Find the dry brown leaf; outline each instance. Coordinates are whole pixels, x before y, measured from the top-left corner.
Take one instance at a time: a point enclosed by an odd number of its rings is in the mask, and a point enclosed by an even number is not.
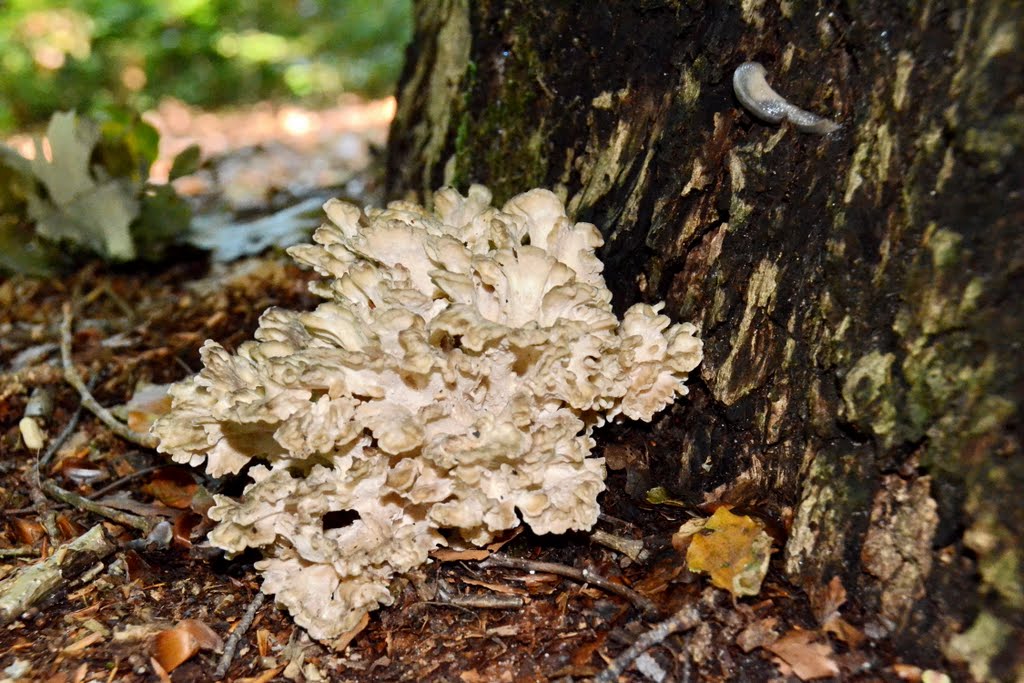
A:
[[[844,643],[855,649],[859,647],[867,638],[862,631],[838,616],[834,616],[822,625],[822,632],[831,633]]]
[[[198,488],[192,474],[183,468],[167,467],[155,472],[149,482],[142,486],[142,490],[156,498],[169,507],[179,509],[188,509]]]
[[[838,610],[846,602],[847,593],[839,577],[835,575],[825,587],[816,589],[809,589],[812,609],[819,624],[824,624],[838,614]]]
[[[167,392],[169,384],[159,385],[147,384],[137,387],[132,397],[125,406],[127,410],[127,423],[130,429],[142,433],[147,433],[155,420],[170,411],[171,399]]]
[[[480,548],[482,549],[468,549],[462,550],[438,549],[431,551],[430,556],[435,559],[441,562],[462,561],[478,561],[483,560],[490,556],[491,550]]]
[[[158,677],[162,683],[172,683],[172,680],[167,672],[154,657],[150,657],[150,663],[153,668],[154,672]]]
[[[165,672],[170,672],[196,654],[200,648],[199,643],[188,629],[175,627],[158,633],[154,639],[152,647],[153,658]]]
[[[737,635],[736,639],[736,643],[746,654],[759,647],[764,647],[773,643],[777,640],[779,636],[775,629],[778,621],[775,617],[770,617],[753,622]]]
[[[62,649],[63,654],[76,654],[96,643],[103,640],[102,634],[98,633],[91,633]]]
[[[184,619],[177,624],[175,628],[186,630],[196,641],[200,649],[218,652],[223,651],[223,642],[219,634],[201,620],[195,619]]]
[[[261,657],[267,657],[270,651],[270,641],[271,635],[270,630],[263,628],[257,630],[256,635],[256,639],[258,651]]]
[[[331,647],[338,652],[342,651],[365,629],[369,622],[369,614],[365,612],[360,620],[354,628],[342,634],[331,643]]]
[[[45,529],[40,523],[30,520],[15,516],[11,516],[9,521],[16,538],[23,544],[28,545],[33,545],[45,535]]]
[[[765,531],[763,523],[748,516],[739,516],[732,513],[728,506],[722,506],[705,522],[700,530],[693,534],[686,554],[687,564],[691,571],[708,573],[714,586],[731,591],[734,597],[756,595],[767,572],[771,550],[771,539]],[[692,521],[682,528],[694,526]]]
[[[238,683],[268,683],[276,677],[285,667],[284,665],[279,665],[271,669],[266,670],[259,675],[254,677],[246,677],[237,679]]]
[[[900,663],[896,663],[892,667],[894,673],[899,679],[913,683],[917,683],[921,680],[923,671],[920,667]]]
[[[484,677],[474,669],[470,669],[461,673],[459,678],[465,683],[484,683],[485,681]]]
[[[817,633],[810,631],[794,629],[766,648],[791,669],[794,674],[802,680],[810,680],[838,675],[840,669],[832,657],[833,652],[831,646],[826,642],[816,642]],[[785,675],[785,667],[780,667]]]

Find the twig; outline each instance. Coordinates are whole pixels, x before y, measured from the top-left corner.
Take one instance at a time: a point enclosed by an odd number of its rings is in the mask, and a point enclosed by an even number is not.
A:
[[[72,355],[72,316],[70,303],[65,302],[63,309],[63,320],[61,326],[61,356],[65,379],[70,384],[79,392],[83,406],[91,412],[112,431],[126,440],[148,449],[155,449],[160,441],[153,435],[134,431],[115,417],[105,408],[98,403],[84,383],[73,364]]]
[[[649,555],[649,552],[645,550],[643,541],[641,540],[628,538],[603,531],[599,529],[594,529],[590,534],[591,540],[599,544],[617,551],[625,555],[635,562],[645,561]]]
[[[38,556],[40,553],[39,549],[29,546],[19,546],[21,547],[7,548],[0,549],[0,558],[14,558],[23,557]]]
[[[499,553],[495,553],[478,565],[484,568],[491,567],[499,567],[554,574],[575,580],[582,583],[589,583],[611,593],[621,596],[630,602],[648,617],[658,616],[658,610],[652,601],[626,586],[615,583],[587,569],[581,570],[566,565],[555,563],[534,561],[508,557]]]
[[[88,495],[87,498],[91,500],[95,500],[108,493],[136,479],[163,468],[167,465],[153,465],[141,469],[119,478]]]
[[[46,559],[20,569],[16,574],[0,583],[0,626],[7,625],[71,577],[85,570],[114,552],[116,547],[101,525],[97,524],[79,537],[59,547]]]
[[[264,593],[258,592],[248,607],[245,613],[225,644],[223,652],[213,676],[214,680],[223,679],[230,667],[236,650],[243,636],[254,620],[257,612],[263,604],[265,597]]]
[[[107,518],[119,524],[134,528],[148,534],[154,525],[151,521],[143,517],[111,508],[69,491],[48,480],[41,484],[42,490],[52,497],[73,507],[84,510]]]
[[[453,594],[438,585],[438,600],[428,602],[432,604],[443,605],[465,608],[488,609],[514,609],[521,608],[524,603],[522,597],[514,595],[504,595],[491,593],[485,594]]]
[[[82,404],[80,403],[65,427],[58,435],[48,446],[44,453],[39,457],[37,466],[39,469],[46,468],[57,452],[74,432],[77,427],[80,420],[83,408]],[[92,378],[87,386],[87,390],[91,391],[97,382],[97,377]]]
[[[676,632],[688,630],[696,626],[699,621],[699,614],[695,605],[687,605],[666,620],[659,623],[651,629],[636,639],[635,643],[618,655],[606,669],[593,679],[593,683],[615,683],[636,658],[648,649],[664,641],[667,637]]]

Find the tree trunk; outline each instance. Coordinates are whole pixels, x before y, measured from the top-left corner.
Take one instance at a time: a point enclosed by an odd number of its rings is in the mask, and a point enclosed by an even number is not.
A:
[[[722,500],[777,516],[789,530],[783,565],[788,578],[806,591],[816,612],[829,609],[828,585],[837,576],[850,597],[843,612],[873,635],[937,664],[943,656],[965,663],[978,679],[1024,680],[1024,474],[1018,406],[1024,397],[1020,336],[1024,310],[1024,10],[1020,2],[848,2],[829,8],[819,2],[591,2],[423,0],[416,7],[417,29],[400,89],[388,160],[390,195],[424,197],[443,184],[486,183],[498,202],[534,186],[550,187],[563,196],[574,218],[596,223],[607,239],[602,254],[617,306],[665,299],[670,317],[699,323],[707,354],[689,396],[649,427],[660,447],[651,456],[650,481],[693,503]],[[760,122],[740,106],[733,93],[732,71],[751,59],[765,64],[770,84],[796,104],[841,122],[841,130],[822,136]]]

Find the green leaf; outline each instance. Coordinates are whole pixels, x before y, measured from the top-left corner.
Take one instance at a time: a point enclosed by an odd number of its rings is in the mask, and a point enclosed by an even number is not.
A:
[[[137,254],[128,228],[140,209],[129,184],[122,180],[114,180],[90,188],[63,205],[57,205],[35,197],[29,197],[29,216],[36,221],[36,231],[41,236],[55,241],[65,239],[88,248],[105,257],[117,260],[132,260]]]
[[[53,115],[48,126],[46,135],[50,150],[50,159],[45,155],[42,140],[36,139],[35,144],[35,158],[30,162],[33,172],[46,188],[51,201],[58,206],[66,205],[80,195],[88,192],[96,185],[89,171],[89,163],[92,151],[99,137],[99,129],[89,120],[78,120],[74,112],[58,112]]]
[[[686,507],[685,503],[672,498],[664,487],[659,486],[649,489],[646,493],[646,501],[651,504],[660,505],[667,505],[679,507]]]
[[[196,143],[186,148],[175,157],[169,173],[169,179],[174,180],[180,177],[195,173],[199,168],[201,160],[201,152],[200,148]]]
[[[176,194],[172,185],[148,186],[142,197],[142,201],[139,215],[132,228],[139,257],[148,260],[156,260],[162,257],[165,250],[170,245],[184,240],[191,224],[192,210],[188,203]]]
[[[0,215],[0,272],[11,272],[41,277],[53,275],[62,259],[61,254],[51,246],[43,244],[33,233],[31,227],[22,219],[13,215]]]

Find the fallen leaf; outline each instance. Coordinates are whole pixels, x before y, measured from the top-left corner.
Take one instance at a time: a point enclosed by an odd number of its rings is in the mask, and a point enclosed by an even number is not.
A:
[[[259,655],[262,657],[266,657],[270,652],[270,643],[271,635],[270,630],[263,628],[257,630],[256,634],[256,638]]]
[[[344,633],[332,642],[331,646],[335,651],[340,652],[347,648],[350,643],[365,629],[369,622],[369,613],[364,613],[362,617],[355,627]]]
[[[10,516],[9,522],[14,532],[15,536],[22,544],[29,545],[33,545],[45,535],[45,529],[40,523],[30,520],[15,516]]]
[[[490,556],[491,551],[487,549],[470,549],[460,550],[438,549],[430,553],[431,557],[442,562],[459,561],[476,561],[483,560]]]
[[[141,487],[143,491],[153,496],[169,507],[179,509],[188,509],[196,492],[198,487],[191,473],[183,468],[167,467],[156,471],[148,482]]]
[[[277,675],[286,667],[283,665],[279,665],[271,669],[266,670],[259,675],[254,677],[245,677],[237,679],[238,683],[267,683],[277,677]]]
[[[177,624],[176,628],[186,630],[196,641],[200,649],[218,652],[223,651],[223,642],[219,634],[204,622],[197,619],[184,619]]]
[[[821,628],[822,632],[830,633],[852,648],[857,648],[867,639],[862,631],[838,616],[834,616],[824,623]]]
[[[839,668],[832,657],[833,652],[830,644],[814,641],[819,636],[815,632],[798,629],[794,629],[766,648],[788,666],[796,676],[803,680],[811,680],[839,675]]]
[[[154,639],[152,649],[154,659],[165,672],[171,672],[198,652],[200,648],[199,643],[189,630],[176,627],[158,633]]]
[[[648,490],[645,495],[647,503],[657,505],[668,505],[678,507],[685,507],[686,504],[681,501],[672,498],[667,490],[663,487],[659,486]]]
[[[778,622],[776,618],[771,617],[758,620],[749,625],[736,636],[735,642],[746,654],[759,647],[764,647],[773,643],[777,640],[779,636],[775,629]]]
[[[103,640],[103,634],[93,632],[87,635],[62,649],[63,654],[76,654],[96,643]]]
[[[168,412],[171,407],[171,397],[166,393],[171,384],[156,384],[140,383],[136,388],[131,398],[124,406],[127,413],[127,422],[129,427],[136,432],[147,433],[155,420]]]
[[[691,571],[708,573],[713,585],[730,591],[734,597],[756,595],[767,572],[771,550],[771,539],[765,531],[763,523],[748,516],[739,516],[732,513],[728,506],[722,506],[714,513],[692,537],[686,554],[687,566]]]
[[[150,662],[155,674],[156,674],[162,683],[172,683],[172,680],[167,672],[154,657],[150,657]]]
[[[808,589],[812,609],[819,624],[824,624],[838,614],[839,609],[846,601],[848,595],[838,575],[833,577],[824,587]]]

